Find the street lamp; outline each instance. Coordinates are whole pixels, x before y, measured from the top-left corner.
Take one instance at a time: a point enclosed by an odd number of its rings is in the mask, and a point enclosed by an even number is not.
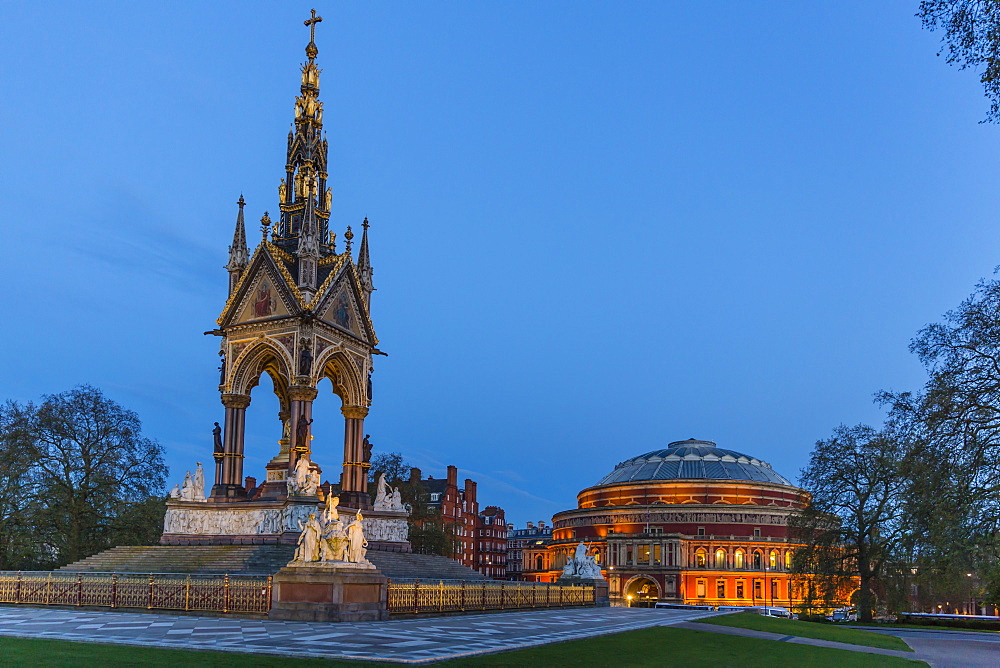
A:
[[[764,584],[765,590],[764,594],[765,602],[765,608],[768,608],[770,607],[769,601],[770,599],[770,591],[768,587],[768,562],[765,558],[764,564],[765,580]],[[765,613],[767,610],[765,609]]]

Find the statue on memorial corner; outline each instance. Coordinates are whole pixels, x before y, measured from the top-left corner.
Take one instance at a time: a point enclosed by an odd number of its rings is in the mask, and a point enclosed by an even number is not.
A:
[[[186,471],[185,477],[181,485],[180,494],[180,499],[188,501],[194,500],[193,479],[190,471]]]
[[[389,504],[389,510],[398,511],[404,511],[404,505],[401,499],[401,495],[399,487],[395,487],[392,492]]]
[[[220,350],[218,354],[220,358],[220,364],[219,368],[220,374],[219,385],[224,385],[226,377],[226,359],[224,351]]]
[[[315,513],[310,513],[305,524],[300,520],[298,522],[301,532],[297,542],[297,547],[293,560],[295,562],[312,562],[319,561],[320,557],[320,541],[322,530]]]
[[[192,500],[200,502],[206,501],[204,490],[205,488],[205,481],[204,470],[200,462],[196,462],[196,468],[192,482]]]
[[[377,482],[377,491],[373,506],[377,510],[387,510],[388,500],[391,495],[391,490],[386,481],[386,477],[384,472],[380,472]]]
[[[304,342],[300,354],[299,376],[308,376],[311,374],[313,361],[313,357],[310,346],[308,342]]]
[[[310,426],[314,419],[307,419],[304,415],[300,415],[297,424],[296,442],[295,445],[297,449],[306,450],[308,445]]]
[[[348,546],[347,555],[347,562],[363,564],[367,562],[365,557],[367,550],[368,542],[364,535],[363,528],[363,519],[361,511],[359,509],[355,518],[346,528]]]
[[[363,462],[368,463],[370,462],[373,445],[370,441],[370,434],[365,434],[363,441]]]
[[[216,459],[220,459],[224,452],[224,447],[222,441],[222,430],[218,422],[214,422],[214,427],[212,431],[213,437],[214,455]]]
[[[173,499],[180,499],[181,495],[180,484],[176,483],[172,490],[169,493],[169,497]]]

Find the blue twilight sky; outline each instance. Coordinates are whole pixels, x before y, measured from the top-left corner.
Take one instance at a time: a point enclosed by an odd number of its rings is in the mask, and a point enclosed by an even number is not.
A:
[[[479,483],[481,505],[501,504],[518,526],[574,506],[576,494],[624,459],[691,436],[758,456],[795,479],[813,444],[840,423],[880,420],[873,392],[919,388],[924,374],[906,346],[916,330],[958,303],[999,261],[1000,128],[978,124],[988,108],[974,73],[955,70],[936,55],[939,36],[920,29],[915,2],[317,2],[319,47],[337,231],[369,216],[375,273],[374,320],[386,358],[377,358],[374,407],[366,424],[378,451],[396,451],[437,478],[449,463]],[[147,433],[165,445],[173,483],[197,460],[210,460],[211,424],[223,416],[216,389],[217,339],[206,335],[225,302],[227,250],[241,192],[251,221],[274,209],[312,2],[174,2],[0,2],[0,210],[3,222],[0,398],[27,400],[89,382],[140,414]],[[247,474],[261,474],[279,436],[276,402],[266,382],[254,392],[249,418]],[[317,403],[315,457],[335,481],[343,444],[339,402],[325,394]]]

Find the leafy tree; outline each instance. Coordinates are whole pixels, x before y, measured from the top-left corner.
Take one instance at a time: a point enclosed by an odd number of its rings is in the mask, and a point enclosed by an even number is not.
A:
[[[922,593],[936,591],[945,599],[968,589],[968,572],[981,572],[987,581],[987,589],[1000,588],[1000,582],[990,584],[1000,570],[995,567],[1000,556],[998,529],[1000,525],[1000,281],[980,281],[972,295],[944,317],[943,322],[927,325],[910,344],[928,371],[928,379],[921,393],[882,394],[881,400],[891,408],[890,419],[898,429],[905,429],[913,448],[906,475],[912,482],[907,498],[907,509],[911,524],[906,546]]]
[[[917,15],[921,20],[924,27],[930,30],[944,29],[943,43],[947,51],[947,63],[956,65],[961,69],[981,69],[980,79],[991,107],[985,122],[1000,122],[1000,5],[994,0],[921,0]]]
[[[385,473],[388,482],[394,485],[399,483],[408,479],[411,465],[405,461],[400,453],[396,452],[378,453],[373,456],[371,460],[371,465],[369,469],[369,482],[376,482],[380,473]]]
[[[151,543],[158,537],[162,526],[164,482],[166,472],[160,444],[141,435],[141,422],[134,412],[125,409],[91,386],[81,386],[69,391],[45,397],[40,405],[8,403],[4,408],[3,441],[19,443],[27,462],[19,477],[21,481],[20,515],[24,519],[18,531],[18,541],[33,548],[32,561],[39,565],[55,566],[73,562],[119,543]]]
[[[28,501],[34,496],[33,481],[30,475],[32,464],[29,453],[27,433],[23,427],[25,411],[34,411],[32,406],[23,407],[8,400],[0,409],[0,570],[22,569],[31,564],[32,545],[27,535],[31,526],[30,520],[24,511]]]
[[[859,584],[856,601],[861,619],[870,622],[877,594],[876,586],[904,533],[905,494],[909,486],[903,474],[907,459],[907,448],[896,435],[864,425],[838,427],[830,439],[818,441],[799,482],[812,495],[808,505],[795,519],[792,529],[806,547],[799,550],[793,562],[793,569],[807,579],[813,596],[827,602],[834,600],[854,578]]]

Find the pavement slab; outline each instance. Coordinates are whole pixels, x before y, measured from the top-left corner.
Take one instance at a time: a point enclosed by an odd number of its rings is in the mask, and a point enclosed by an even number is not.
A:
[[[429,618],[417,618],[361,623],[332,623],[226,619],[214,617],[171,616],[165,614],[0,606],[0,636],[7,636],[199,650],[226,651],[317,658],[378,661],[417,664],[523,648],[650,627],[674,625],[718,614],[699,610],[616,608],[568,608]]]

